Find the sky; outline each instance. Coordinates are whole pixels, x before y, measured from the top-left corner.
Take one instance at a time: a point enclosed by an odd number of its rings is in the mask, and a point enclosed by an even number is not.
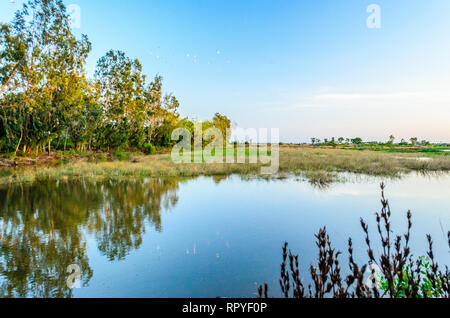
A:
[[[195,119],[211,119],[216,112],[227,115],[235,125],[245,128],[279,128],[281,142],[309,142],[310,138],[351,137],[383,141],[393,134],[398,139],[415,137],[436,142],[450,142],[450,1],[446,0],[308,0],[107,0],[65,0],[65,5],[76,5],[80,13],[73,31],[78,35],[86,33],[94,46],[88,60],[87,71],[92,76],[96,61],[110,49],[122,50],[129,56],[140,60],[149,79],[158,74],[164,77],[164,90],[175,95],[180,101],[180,114]],[[8,22],[24,1],[0,0],[0,21]],[[366,22],[373,12],[366,12],[371,3],[380,7],[380,28],[369,28]]]

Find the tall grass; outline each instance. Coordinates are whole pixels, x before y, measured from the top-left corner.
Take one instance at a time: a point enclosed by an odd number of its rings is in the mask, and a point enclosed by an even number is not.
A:
[[[168,153],[149,156],[136,153],[117,153],[107,157],[105,154],[89,155],[68,163],[50,167],[36,166],[25,168],[5,170],[0,174],[0,184],[32,181],[38,179],[72,177],[94,178],[99,177],[166,177],[215,176],[236,174],[256,176],[260,174],[262,163],[254,164],[249,163],[241,164],[208,164],[204,163],[196,164],[175,164]],[[336,149],[319,149],[308,147],[299,147],[281,146],[280,150],[279,175],[292,174],[303,175],[314,183],[323,184],[339,180],[338,173],[347,172],[377,176],[397,177],[412,171],[430,172],[443,171],[450,171],[450,156],[437,156],[420,161],[420,154],[396,154],[365,151],[356,151]],[[65,162],[63,159],[59,159],[59,163]]]

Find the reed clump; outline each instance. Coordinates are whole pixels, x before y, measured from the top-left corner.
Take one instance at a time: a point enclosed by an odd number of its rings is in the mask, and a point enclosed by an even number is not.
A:
[[[61,164],[47,166],[36,164],[31,167],[26,167],[18,169],[4,169],[0,171],[0,184],[34,181],[40,179],[70,177],[85,178],[110,177],[178,177],[215,176],[237,174],[247,176],[260,176],[262,163],[243,163],[224,164],[220,163],[209,164],[205,163],[177,164],[173,162],[169,153],[163,153],[148,156],[137,153],[129,153],[118,156],[108,156],[104,154],[92,155],[85,158],[73,158],[68,164],[64,159],[60,159]],[[294,146],[281,146],[279,153],[279,175],[294,174],[303,176],[319,186],[333,182],[339,181],[339,173],[347,172],[372,176],[399,177],[407,173],[415,171],[424,172],[450,172],[450,156],[433,156],[422,159],[421,154],[405,154],[335,149],[326,149]]]
[[[310,275],[312,283],[306,287],[300,275],[299,262],[299,256],[292,253],[288,248],[288,242],[283,246],[280,285],[282,293],[286,298],[450,298],[450,273],[447,265],[443,271],[436,262],[433,252],[433,242],[431,236],[427,235],[428,249],[427,256],[414,258],[410,250],[409,244],[411,236],[412,220],[411,211],[407,212],[407,232],[403,235],[393,235],[391,227],[391,212],[389,203],[384,194],[385,185],[381,183],[382,200],[381,198],[382,207],[381,212],[376,214],[377,229],[381,243],[381,254],[376,258],[369,234],[369,228],[366,222],[361,218],[361,226],[365,234],[365,241],[369,263],[360,267],[355,261],[353,255],[353,243],[351,237],[348,242],[349,264],[350,273],[346,276],[342,274],[339,259],[341,253],[334,248],[327,233],[326,228],[322,228],[316,236],[318,252],[318,264],[310,266]],[[267,283],[258,287],[258,294],[260,298],[269,298],[269,287]],[[450,248],[450,232],[448,232],[448,243]],[[365,279],[367,272],[369,276]]]

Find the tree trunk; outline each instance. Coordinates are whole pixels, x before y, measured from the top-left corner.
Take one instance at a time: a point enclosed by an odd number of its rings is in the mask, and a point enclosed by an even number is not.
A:
[[[105,114],[108,110],[109,100],[110,100],[109,95],[106,99],[105,108]]]
[[[15,156],[19,148],[20,144],[22,140],[23,134],[23,129],[22,129],[20,138],[14,153],[14,157]]]
[[[15,67],[12,73],[8,79],[7,79],[6,83],[2,85],[0,93],[3,93],[6,89],[9,83],[14,76],[18,68],[19,64],[18,62]]]
[[[65,132],[65,136],[64,149],[64,153],[66,151],[67,137],[67,129]]]

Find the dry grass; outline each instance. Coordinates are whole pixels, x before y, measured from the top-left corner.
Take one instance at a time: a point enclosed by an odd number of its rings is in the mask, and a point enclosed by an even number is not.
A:
[[[324,149],[307,147],[281,146],[280,151],[280,168],[277,176],[291,174],[301,175],[318,184],[328,183],[336,180],[338,172],[347,172],[377,176],[397,177],[412,171],[450,171],[450,156],[437,156],[422,160],[420,154],[396,154],[365,151],[360,151],[333,149]],[[173,163],[169,154],[160,154],[152,156],[132,154],[130,160],[122,161],[94,162],[76,162],[55,167],[34,167],[12,170],[6,170],[0,171],[0,184],[6,184],[20,182],[30,182],[38,179],[57,178],[72,178],[77,177],[88,178],[119,177],[191,177],[203,175],[212,176],[221,176],[235,174],[250,176],[256,176],[260,174],[261,164],[177,164]]]

